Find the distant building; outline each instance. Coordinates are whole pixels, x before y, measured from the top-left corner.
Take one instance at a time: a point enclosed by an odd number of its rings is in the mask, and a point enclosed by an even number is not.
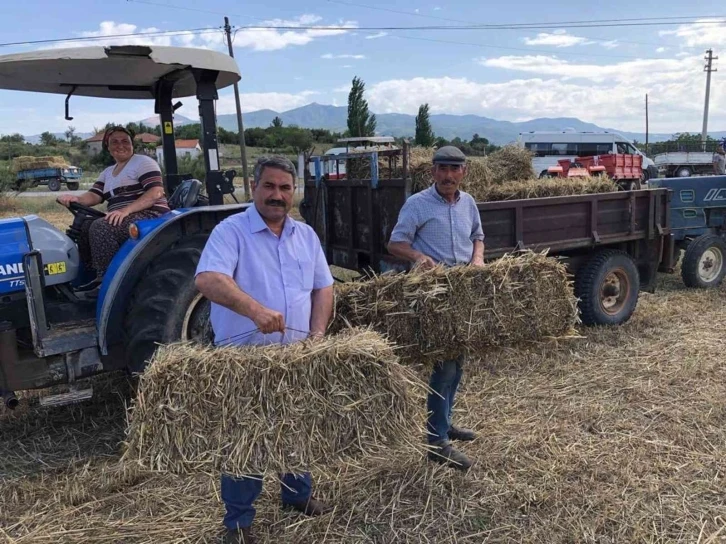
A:
[[[176,153],[177,157],[189,156],[192,158],[198,157],[201,153],[201,147],[198,139],[192,139],[188,140],[175,140]],[[163,155],[164,152],[162,144],[156,148],[156,153],[157,161],[162,165],[164,160]]]

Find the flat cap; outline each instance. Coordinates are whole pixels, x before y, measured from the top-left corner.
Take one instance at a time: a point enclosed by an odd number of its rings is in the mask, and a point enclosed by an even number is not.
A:
[[[461,150],[454,146],[444,146],[436,151],[433,157],[433,164],[451,164],[462,165],[466,163],[466,157]]]

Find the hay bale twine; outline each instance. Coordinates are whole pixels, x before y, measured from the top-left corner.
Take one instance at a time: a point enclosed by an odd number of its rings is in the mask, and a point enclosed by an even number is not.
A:
[[[124,460],[152,469],[183,473],[218,470],[233,474],[263,474],[269,472],[301,472],[317,467],[325,468],[338,461],[363,457],[380,448],[415,443],[424,432],[416,423],[416,407],[411,387],[425,387],[410,371],[398,364],[393,346],[373,330],[352,329],[318,341],[281,345],[213,348],[187,344],[168,345],[159,349],[146,372],[141,376],[138,393],[130,411]]]
[[[545,254],[528,251],[519,255],[506,255],[481,267],[461,266],[446,268],[442,266],[426,271],[415,269],[409,273],[387,273],[362,282],[353,282],[336,286],[335,316],[331,326],[332,333],[349,326],[369,326],[388,337],[401,347],[400,354],[403,363],[432,363],[462,355],[479,353],[492,346],[508,346],[569,335],[577,320],[577,306],[570,279],[563,264]]]

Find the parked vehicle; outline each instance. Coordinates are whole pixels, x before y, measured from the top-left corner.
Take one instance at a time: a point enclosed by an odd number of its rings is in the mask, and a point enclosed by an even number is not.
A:
[[[650,147],[651,152],[655,154],[653,159],[661,174],[666,178],[687,177],[698,175],[714,175],[713,160],[718,142],[710,140],[706,141],[687,142],[675,141],[653,143]]]
[[[567,159],[558,160],[558,166],[550,167],[547,172],[553,177],[576,177],[605,175],[614,181],[624,190],[641,190],[641,181],[643,174],[641,163],[642,159],[641,155],[619,154],[606,154],[608,155],[577,157],[573,160]]]
[[[41,168],[17,171],[15,185],[15,189],[35,187],[41,185],[47,185],[50,191],[59,191],[64,183],[69,190],[78,190],[80,186],[80,182],[83,172],[81,168],[73,166],[66,166],[68,167]]]
[[[658,177],[658,170],[655,163],[633,145],[633,143],[618,133],[605,131],[601,132],[548,131],[534,131],[519,134],[518,143],[533,152],[533,167],[536,174],[540,177],[546,176],[550,167],[557,166],[559,160],[566,159],[573,160],[577,157],[616,154],[628,154],[641,156],[643,174],[640,182],[646,182],[650,179]]]

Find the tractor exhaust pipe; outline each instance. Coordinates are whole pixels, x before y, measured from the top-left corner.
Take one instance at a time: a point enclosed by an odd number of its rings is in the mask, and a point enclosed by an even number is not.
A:
[[[4,403],[7,409],[13,410],[18,407],[19,401],[14,392],[6,392],[3,396]]]

